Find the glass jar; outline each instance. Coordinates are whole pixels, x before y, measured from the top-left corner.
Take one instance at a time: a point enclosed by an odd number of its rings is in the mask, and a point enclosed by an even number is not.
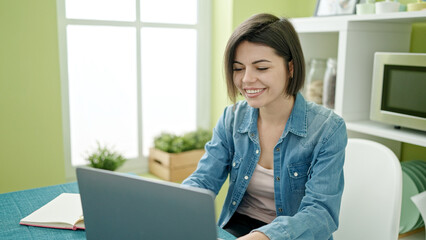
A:
[[[305,87],[305,94],[306,100],[314,102],[318,104],[322,104],[323,86],[324,77],[326,68],[326,60],[324,59],[315,58],[311,60],[310,69],[307,77],[307,81]]]
[[[308,80],[310,73],[312,63],[313,59],[311,58],[306,60],[305,69],[305,80],[303,88],[301,89],[302,93],[306,100],[307,100],[307,96]]]
[[[335,92],[336,84],[337,64],[337,60],[330,57],[327,61],[327,68],[325,72],[323,89],[322,102],[325,107],[332,109],[334,109],[335,105]]]

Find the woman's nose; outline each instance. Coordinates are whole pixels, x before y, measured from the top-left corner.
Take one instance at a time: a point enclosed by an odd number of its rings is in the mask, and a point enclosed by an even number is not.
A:
[[[256,79],[255,75],[252,70],[248,69],[246,69],[242,80],[244,82],[254,82]]]

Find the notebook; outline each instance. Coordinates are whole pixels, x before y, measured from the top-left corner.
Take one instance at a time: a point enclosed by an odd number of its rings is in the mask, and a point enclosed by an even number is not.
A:
[[[77,229],[85,229],[80,197],[80,195],[75,193],[63,193],[58,196],[26,217],[20,220],[20,224],[24,225],[40,227],[77,230]]]
[[[114,239],[142,239],[146,240],[153,239],[157,240],[174,239],[197,240],[216,240],[217,236],[215,220],[214,201],[214,194],[207,190],[183,186],[175,183],[143,178],[137,176],[92,168],[78,167],[76,171],[82,206],[86,231],[87,240],[101,239],[105,240]]]

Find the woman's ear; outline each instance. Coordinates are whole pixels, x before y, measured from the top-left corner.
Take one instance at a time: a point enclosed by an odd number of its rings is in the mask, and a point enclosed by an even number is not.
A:
[[[294,68],[293,60],[292,60],[288,63],[288,67],[289,73],[291,78],[293,78]]]

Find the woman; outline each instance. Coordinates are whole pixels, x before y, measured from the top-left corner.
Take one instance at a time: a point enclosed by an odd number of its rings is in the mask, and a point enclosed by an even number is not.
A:
[[[208,189],[217,194],[229,174],[229,189],[218,224],[224,229],[241,239],[332,239],[332,233],[337,229],[340,204],[343,187],[343,168],[345,147],[347,142],[346,128],[343,119],[330,110],[310,102],[306,102],[299,91],[303,86],[305,68],[302,50],[297,34],[289,21],[267,14],[259,14],[248,19],[237,28],[229,39],[225,54],[225,66],[228,95],[235,104],[226,108],[214,129],[211,141],[205,145],[206,152],[200,161],[196,171],[183,182],[183,184]],[[246,100],[235,103],[237,92],[243,95]]]

